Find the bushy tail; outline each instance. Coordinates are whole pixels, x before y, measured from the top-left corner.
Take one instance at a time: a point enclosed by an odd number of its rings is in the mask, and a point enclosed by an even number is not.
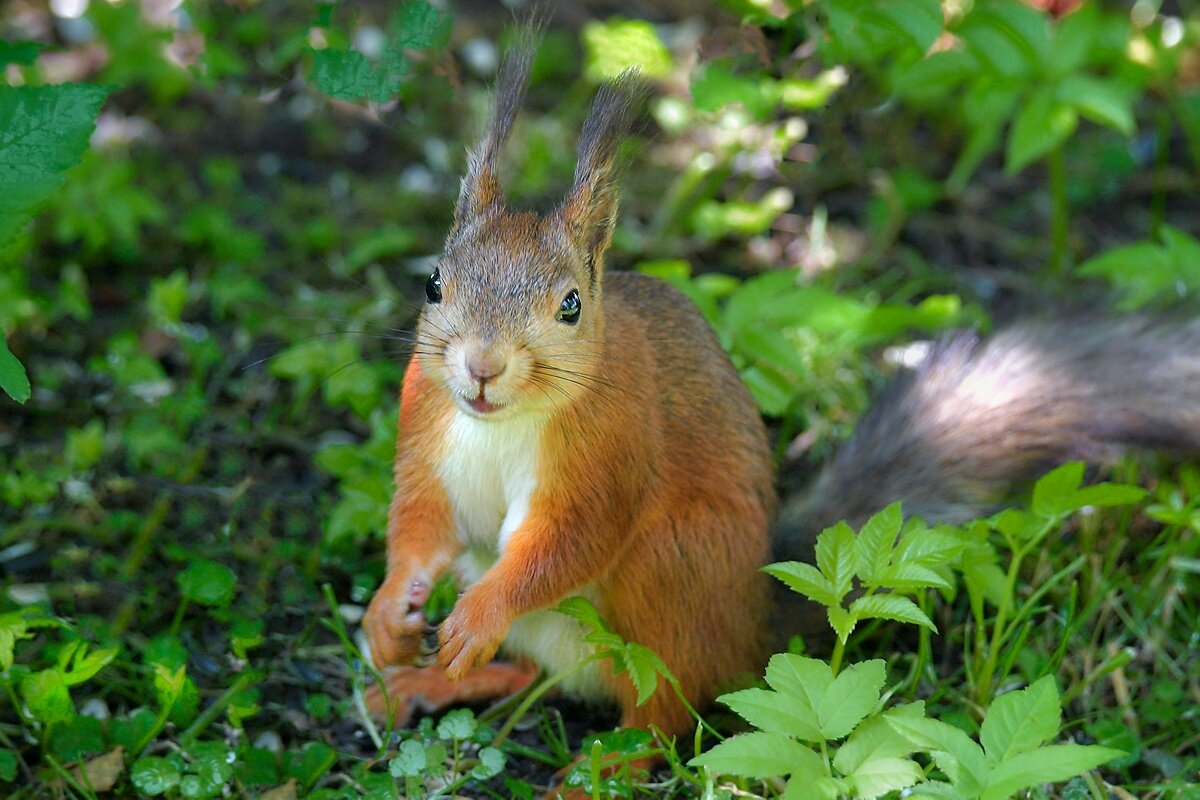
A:
[[[895,499],[903,500],[905,512],[932,521],[958,522],[983,514],[1019,485],[1068,460],[1108,461],[1128,446],[1150,448],[1186,455],[1200,453],[1200,321],[1174,322],[1142,318],[1026,323],[984,339],[961,333],[936,346],[922,365],[895,378],[861,421],[856,432],[806,494],[784,504],[777,524],[776,558],[807,559],[817,532],[843,518],[856,525]]]

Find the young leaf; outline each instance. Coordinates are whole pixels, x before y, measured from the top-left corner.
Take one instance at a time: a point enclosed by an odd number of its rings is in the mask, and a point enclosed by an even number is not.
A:
[[[1078,122],[1078,114],[1074,107],[1058,99],[1048,87],[1036,92],[1027,100],[1014,121],[1007,144],[1005,168],[1009,174],[1014,174],[1064,143],[1074,131]]]
[[[793,654],[781,653],[771,657],[767,667],[765,677],[768,684],[777,691],[804,704],[804,708],[812,710],[814,716],[821,701],[833,680],[832,669],[825,662]]]
[[[1124,88],[1111,80],[1103,80],[1079,73],[1066,76],[1059,86],[1057,94],[1060,100],[1072,106],[1083,116],[1097,123],[1111,128],[1128,137],[1135,133],[1135,122],[1132,107],[1133,96]]]
[[[850,591],[856,566],[855,543],[855,535],[852,529],[843,521],[821,532],[818,537],[816,547],[816,558],[818,568],[828,581],[838,602]]]
[[[572,596],[561,601],[555,610],[572,618],[586,626],[598,631],[610,631],[603,621],[598,611],[590,601],[581,596]]]
[[[951,780],[961,797],[977,797],[986,784],[989,771],[988,763],[982,748],[963,731],[939,720],[909,716],[887,717],[888,724],[918,748],[929,752],[938,766]]]
[[[1080,489],[1075,495],[1074,501],[1079,507],[1092,506],[1104,507],[1133,504],[1139,502],[1146,497],[1147,492],[1140,487],[1109,483],[1100,483]]]
[[[897,541],[903,522],[903,516],[900,502],[894,502],[870,518],[861,528],[856,544],[857,574],[865,586],[873,586],[886,567]]]
[[[630,678],[637,692],[637,705],[642,705],[654,694],[658,687],[658,676],[669,674],[667,667],[653,650],[635,643],[626,643],[623,652],[623,661],[629,672]]]
[[[780,580],[795,591],[822,605],[835,607],[841,601],[834,593],[832,586],[817,568],[810,564],[796,561],[774,563],[763,568],[764,572]]]
[[[825,739],[838,739],[849,735],[879,701],[882,687],[886,678],[886,668],[883,659],[874,659],[869,661],[852,664],[842,671],[827,688],[817,707],[817,712],[821,725],[821,733]]]
[[[1061,722],[1061,712],[1058,695],[1053,676],[1046,675],[1024,690],[1009,692],[996,698],[989,707],[980,732],[980,741],[991,763],[996,764],[1005,761],[1013,755],[1034,749],[1056,735]]]
[[[718,773],[751,778],[765,778],[803,772],[814,775],[823,774],[823,763],[818,755],[810,749],[785,736],[764,732],[756,732],[735,736],[720,743],[707,752],[690,760],[687,765],[694,767],[704,766]]]
[[[12,399],[19,403],[24,404],[31,397],[31,386],[25,368],[21,363],[10,351],[4,338],[0,335],[0,388]]]
[[[838,638],[844,645],[847,641],[849,636],[853,631],[857,624],[858,619],[856,615],[852,614],[845,609],[839,606],[832,606],[827,609],[827,617],[830,624]]]
[[[806,696],[785,694],[774,691],[753,688],[723,695],[718,700],[759,730],[795,737],[808,742],[819,742],[823,740],[817,713]]]
[[[157,796],[166,794],[179,785],[182,777],[178,768],[166,758],[154,756],[148,756],[139,759],[133,764],[130,774],[131,781],[140,791],[150,796]]]
[[[993,767],[986,790],[982,794],[982,800],[1003,800],[1021,789],[1052,782],[1062,781],[1089,771],[1106,762],[1123,755],[1124,751],[1098,746],[1087,746],[1070,743],[1037,748],[1029,752],[1015,754]]]
[[[501,773],[504,769],[506,762],[506,757],[502,751],[493,747],[484,747],[478,752],[479,763],[471,769],[471,776],[478,780],[487,780]]]
[[[473,712],[469,709],[455,709],[443,716],[437,727],[437,734],[439,738],[448,740],[453,739],[463,740],[468,739],[474,734],[477,728],[477,723]]]
[[[907,598],[892,594],[878,594],[856,599],[849,608],[850,614],[860,620],[872,618],[893,620],[922,626],[936,633],[937,629],[931,619],[912,601]]]
[[[21,695],[30,712],[43,723],[55,723],[68,721],[75,713],[66,683],[60,670],[52,668],[30,674],[21,679],[20,686]]]
[[[1046,474],[1036,482],[1032,496],[1031,509],[1035,514],[1045,517],[1061,517],[1079,508],[1075,501],[1075,496],[1083,480],[1084,466],[1083,462],[1068,462]]]
[[[919,719],[924,717],[924,704],[922,700],[913,703],[897,706],[863,722],[837,751],[833,761],[834,767],[843,774],[850,775],[868,761],[883,758],[897,758],[907,756],[919,748],[887,723],[890,718],[906,716]]]
[[[863,764],[848,777],[855,788],[855,797],[864,800],[872,800],[889,792],[905,789],[914,785],[922,780],[924,775],[919,765],[907,758],[885,757],[874,759]]]

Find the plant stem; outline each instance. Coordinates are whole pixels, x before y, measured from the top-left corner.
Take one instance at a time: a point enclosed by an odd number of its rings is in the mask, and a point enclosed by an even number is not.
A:
[[[570,668],[551,675],[528,694],[514,710],[498,732],[492,743],[493,747],[499,748],[515,726],[533,704],[557,684],[598,660],[595,655],[579,662]]]
[[[187,748],[195,741],[196,737],[218,718],[230,704],[236,695],[260,677],[257,670],[249,670],[239,675],[235,681],[221,696],[202,712],[182,734],[179,738],[180,745]]]

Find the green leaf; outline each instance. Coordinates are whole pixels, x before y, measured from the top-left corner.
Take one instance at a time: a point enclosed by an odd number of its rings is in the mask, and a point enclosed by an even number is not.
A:
[[[1100,483],[1080,489],[1075,495],[1074,500],[1080,508],[1088,506],[1107,507],[1133,504],[1142,501],[1148,494],[1146,490],[1140,487],[1109,483]]]
[[[838,739],[849,735],[879,701],[882,687],[886,678],[885,662],[881,658],[850,665],[839,674],[827,688],[817,706],[817,715],[820,721],[820,732],[825,739]]]
[[[422,743],[416,740],[408,739],[400,745],[397,756],[390,761],[389,766],[390,774],[395,777],[416,777],[421,775],[426,768],[427,761],[426,750]]]
[[[18,765],[17,753],[9,749],[0,749],[0,781],[7,782],[11,782],[15,779]]]
[[[872,618],[893,620],[922,626],[936,633],[937,629],[931,619],[910,599],[892,594],[878,594],[856,599],[849,608],[850,614],[860,620]]]
[[[588,79],[597,82],[614,78],[631,68],[636,68],[646,77],[663,77],[673,69],[671,55],[650,23],[642,20],[631,20],[613,18],[606,21],[596,21],[585,23],[581,34],[585,50],[586,72]]]
[[[1049,28],[1046,15],[1034,10],[1015,0],[997,0],[984,4],[976,5],[955,32],[965,43],[969,52],[978,59],[982,66],[997,76],[1012,83],[1012,79],[1032,76],[1050,60],[1050,45]]]
[[[219,563],[209,560],[201,559],[192,562],[183,572],[176,576],[176,581],[184,597],[193,602],[208,606],[223,606],[231,601],[236,583],[236,575],[231,569]]]
[[[992,765],[1008,760],[1013,755],[1032,750],[1055,736],[1062,720],[1058,694],[1053,677],[1048,674],[1025,689],[1006,693],[996,698],[989,707],[980,730],[980,741]]]
[[[1124,755],[1123,751],[1104,747],[1073,744],[1060,744],[1035,749],[1031,751],[1012,755],[992,768],[986,790],[982,794],[982,800],[1003,800],[1021,789],[1052,782],[1062,781],[1089,771],[1106,762]]]
[[[1135,133],[1136,126],[1132,107],[1133,95],[1124,87],[1110,80],[1105,80],[1078,73],[1065,76],[1058,88],[1057,95],[1059,100],[1073,107],[1081,115],[1097,123],[1111,128],[1128,137]]]
[[[823,661],[787,653],[781,653],[772,656],[768,664],[765,675],[767,683],[775,690],[791,697],[796,698],[815,713],[833,680],[831,667]]]
[[[105,648],[89,652],[89,647],[87,643],[82,641],[76,641],[71,643],[60,652],[57,660],[64,680],[68,686],[78,685],[90,679],[101,669],[113,660],[117,654],[117,648]]]
[[[796,561],[772,564],[762,568],[764,572],[780,580],[795,591],[824,606],[836,606],[841,601],[834,593],[830,584],[817,568],[810,564]]]
[[[908,562],[902,562],[889,566],[875,584],[879,587],[893,589],[906,592],[924,588],[934,588],[947,591],[953,588],[953,584],[942,575],[929,568]]]
[[[987,782],[989,767],[983,751],[965,732],[939,720],[906,715],[902,716],[887,717],[888,724],[918,748],[929,752],[939,767],[956,786],[962,797],[977,797]]]
[[[149,756],[138,759],[133,765],[130,774],[130,778],[135,787],[145,794],[152,796],[164,795],[179,785],[182,777],[180,771],[172,762],[165,758],[154,756]]]
[[[586,627],[598,631],[610,632],[609,628],[603,621],[598,611],[590,601],[581,596],[572,596],[561,601],[555,610],[578,621]]]
[[[469,709],[455,709],[443,716],[437,727],[437,734],[439,738],[465,740],[473,736],[477,728],[477,723],[473,712]]]
[[[23,404],[31,397],[31,386],[25,368],[17,358],[10,351],[4,338],[0,335],[0,388],[11,398],[17,402]],[[0,218],[0,229],[3,225],[2,217]]]
[[[819,717],[806,695],[785,694],[775,691],[752,688],[720,696],[719,701],[728,707],[756,728],[769,732],[790,736],[811,742],[821,742],[825,737],[821,734]]]
[[[883,757],[868,761],[847,777],[855,787],[855,797],[864,800],[872,800],[889,792],[911,787],[923,779],[924,774],[919,765],[909,759],[894,757]]]
[[[0,87],[0,195],[0,249],[7,245],[64,179],[63,173],[78,163],[86,147],[100,109],[109,90],[103,87],[72,84],[49,86]]]
[[[856,626],[858,620],[856,616],[850,613],[845,609],[839,606],[831,606],[827,608],[827,618],[836,635],[841,643],[845,644]]]
[[[503,752],[493,747],[484,747],[478,753],[479,763],[471,769],[471,775],[478,780],[487,780],[503,772],[506,762],[506,758]]]
[[[21,695],[31,714],[43,723],[65,722],[73,717],[75,713],[66,682],[60,670],[52,668],[30,674],[22,678],[20,684]]]
[[[392,22],[392,46],[410,49],[424,49],[444,46],[450,32],[450,17],[423,0],[408,0],[400,8]]]
[[[843,774],[850,775],[867,762],[876,759],[905,757],[919,748],[887,723],[890,718],[899,717],[924,718],[924,704],[922,700],[890,709],[863,722],[837,751],[833,761],[834,767]]]
[[[1031,509],[1035,514],[1045,517],[1061,517],[1080,508],[1076,503],[1076,495],[1083,479],[1085,465],[1081,462],[1069,462],[1051,471],[1037,481],[1032,494]]]
[[[730,737],[707,752],[690,760],[687,765],[694,767],[706,767],[718,773],[751,778],[764,778],[791,774],[800,771],[815,772],[823,769],[821,757],[810,749],[787,737],[772,733],[756,732]]]
[[[636,704],[640,706],[650,699],[658,687],[658,675],[667,673],[667,667],[657,655],[647,647],[634,643],[626,643],[624,650],[624,661],[628,669],[631,681],[637,692]]]
[[[1058,99],[1052,89],[1046,88],[1033,93],[1018,113],[1008,139],[1006,152],[1005,169],[1011,176],[1063,144],[1075,130],[1078,122],[1078,114],[1074,107]]]
[[[850,591],[856,566],[855,533],[845,522],[841,522],[821,532],[816,542],[816,554],[817,566],[829,583],[838,602]]]
[[[895,546],[903,523],[903,516],[900,502],[895,502],[871,517],[862,527],[858,536],[856,548],[858,576],[865,585],[870,586],[885,569]]]
[[[42,50],[48,47],[38,42],[26,41],[20,41],[14,42],[0,39],[0,70],[10,64],[15,64],[28,66],[33,64]]]

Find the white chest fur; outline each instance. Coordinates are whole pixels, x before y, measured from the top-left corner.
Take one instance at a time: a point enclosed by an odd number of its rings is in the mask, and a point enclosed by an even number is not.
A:
[[[484,569],[496,560],[511,533],[525,520],[531,497],[536,487],[537,461],[542,420],[530,415],[498,420],[483,420],[458,412],[449,426],[446,452],[438,470],[449,499],[458,535],[470,555]],[[469,582],[477,581],[481,573],[462,576]]]
[[[526,519],[537,483],[538,453],[544,420],[530,415],[500,420],[483,420],[458,412],[449,426],[446,452],[437,469],[448,497],[458,534],[465,548],[455,565],[463,589],[479,580],[503,553],[511,535]],[[583,632],[576,622],[552,610],[529,612],[513,622],[504,649],[530,657],[552,673],[564,670],[589,656],[593,650],[582,641]],[[565,683],[562,688],[587,697],[597,697],[601,691],[598,671],[592,666]]]

